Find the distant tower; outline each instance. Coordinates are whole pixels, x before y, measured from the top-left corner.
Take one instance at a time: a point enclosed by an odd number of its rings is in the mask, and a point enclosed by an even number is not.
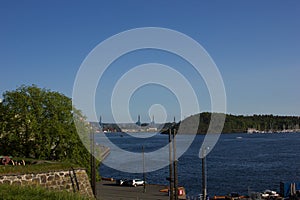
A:
[[[154,116],[153,114],[152,119],[152,120],[150,124],[150,125],[154,126],[155,125]]]
[[[139,116],[138,114],[138,121],[136,123],[137,126],[141,126],[140,114]]]
[[[103,127],[102,120],[102,116],[101,115],[99,121],[99,125],[102,129]]]

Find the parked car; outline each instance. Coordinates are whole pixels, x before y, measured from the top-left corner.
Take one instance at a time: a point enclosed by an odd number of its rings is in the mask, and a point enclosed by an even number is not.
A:
[[[142,186],[146,183],[142,180],[140,179],[130,179],[132,180],[128,180],[123,183],[125,185],[137,187],[135,186]]]
[[[116,184],[122,186],[122,185],[126,185],[126,181],[128,180],[125,179],[117,179],[116,182]]]

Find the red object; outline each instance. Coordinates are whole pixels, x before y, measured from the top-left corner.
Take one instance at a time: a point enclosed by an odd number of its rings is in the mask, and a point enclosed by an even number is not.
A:
[[[179,196],[183,195],[183,190],[181,189],[178,190],[178,194]]]
[[[4,155],[1,161],[2,164],[4,165],[8,165],[11,159],[9,158],[11,157],[5,156]]]

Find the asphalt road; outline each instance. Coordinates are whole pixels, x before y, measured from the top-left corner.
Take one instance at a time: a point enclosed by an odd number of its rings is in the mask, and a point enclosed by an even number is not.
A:
[[[166,188],[166,186],[158,185],[146,185],[146,192],[144,192],[143,186],[134,187],[124,186],[120,186],[116,185],[114,181],[104,181],[102,180],[101,182],[97,182],[96,184],[97,196],[97,200],[168,200],[169,198],[167,193],[161,192],[159,191],[162,189]]]

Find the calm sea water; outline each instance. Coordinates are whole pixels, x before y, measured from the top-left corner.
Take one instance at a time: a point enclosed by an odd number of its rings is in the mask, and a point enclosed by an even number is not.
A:
[[[217,194],[222,195],[232,192],[237,192],[241,194],[248,194],[248,191],[255,191],[260,192],[269,189],[279,191],[279,185],[280,181],[300,181],[300,133],[278,134],[222,134],[218,142],[215,147],[207,157],[207,189],[210,196]],[[199,152],[204,136],[202,135],[197,135],[189,149],[179,158],[178,167],[179,185],[184,186],[188,195],[192,196],[201,193],[201,160],[198,156]],[[110,140],[123,149],[134,152],[141,151],[141,146],[144,145],[146,151],[153,151],[165,145],[168,141],[168,136],[158,134],[150,138],[145,139],[133,137],[117,133],[105,135],[110,138]],[[143,178],[142,174],[125,173],[111,168],[101,164],[99,171],[103,177],[124,178]],[[169,185],[168,181],[165,178],[169,175],[168,167],[152,172],[146,173],[146,178],[148,183]],[[105,136],[100,134],[96,136],[97,143],[101,143],[101,138]],[[184,135],[181,139],[188,139],[189,135]]]

